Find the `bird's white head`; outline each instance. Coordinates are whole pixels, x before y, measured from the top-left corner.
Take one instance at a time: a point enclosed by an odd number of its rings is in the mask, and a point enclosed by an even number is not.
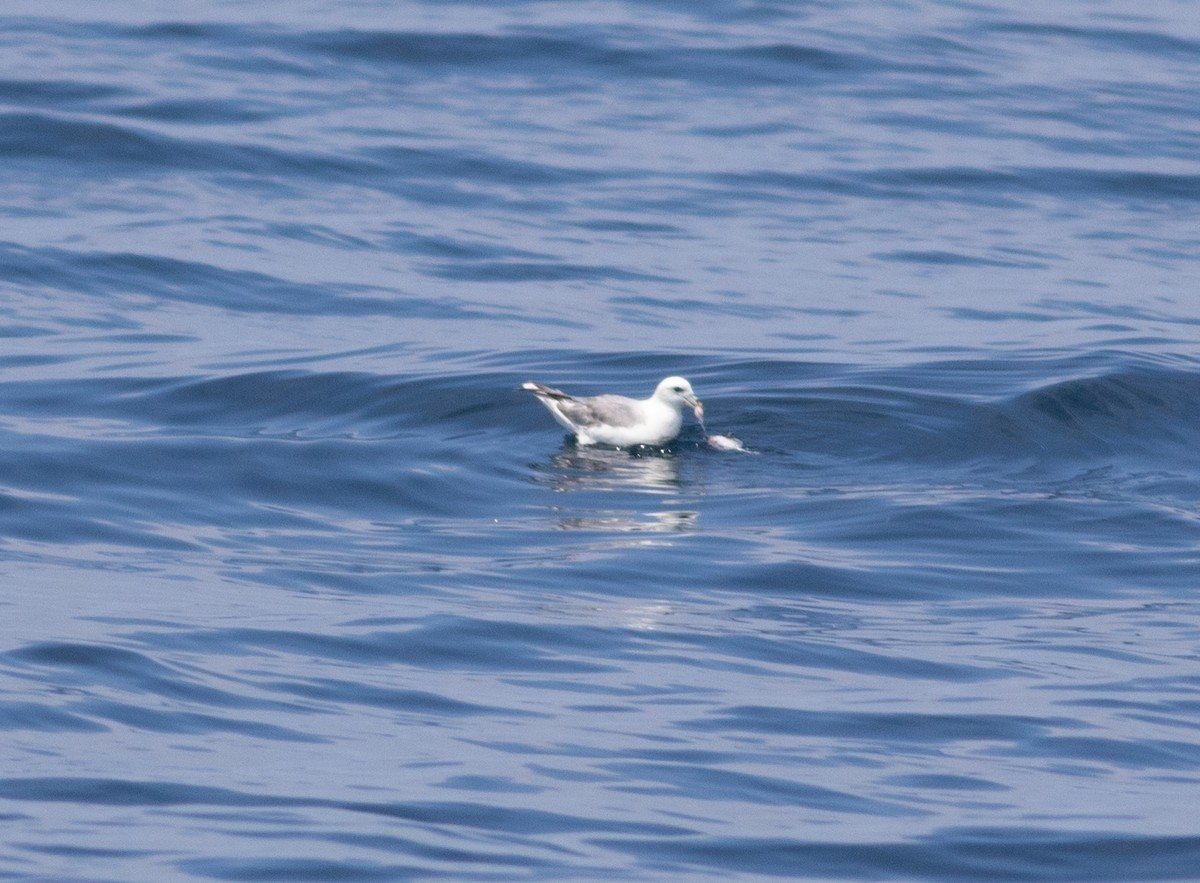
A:
[[[693,408],[699,407],[700,403],[696,397],[689,382],[682,377],[672,376],[661,381],[656,388],[653,398],[679,410],[685,406]]]

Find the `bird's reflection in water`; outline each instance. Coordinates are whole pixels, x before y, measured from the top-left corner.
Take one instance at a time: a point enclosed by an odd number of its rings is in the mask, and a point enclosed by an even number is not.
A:
[[[618,493],[653,494],[659,497],[679,496],[682,492],[697,493],[696,488],[686,488],[680,477],[681,462],[677,454],[669,449],[636,448],[632,450],[586,447],[568,444],[546,463],[534,465],[535,480],[547,484],[557,493]],[[569,515],[565,506],[554,506],[559,512],[559,528],[569,530],[683,532],[695,529],[698,512],[688,509],[655,506],[653,510],[643,510],[633,498],[628,506],[572,506]]]
[[[556,491],[565,492],[588,490],[635,490],[663,494],[675,492],[679,489],[680,460],[671,450],[638,448],[632,450],[569,446],[556,453],[546,466],[535,466],[551,484]]]

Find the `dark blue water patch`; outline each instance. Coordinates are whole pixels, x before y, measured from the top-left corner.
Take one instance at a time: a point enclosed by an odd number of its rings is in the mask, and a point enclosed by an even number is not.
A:
[[[9,339],[44,337],[58,333],[49,327],[31,325],[7,324],[0,324],[0,338],[11,338]]]
[[[829,812],[874,816],[920,816],[929,814],[924,811],[884,800],[869,798],[785,779],[717,769],[707,764],[653,763],[633,761],[619,761],[603,764],[600,768],[616,774],[620,783],[613,786],[613,791],[693,799],[701,801],[729,801],[771,806],[808,807]]]
[[[304,51],[327,54],[344,64],[382,64],[459,72],[477,67],[504,74],[537,73],[543,82],[574,81],[580,77],[680,81],[721,89],[787,85],[861,73],[881,67],[880,58],[788,43],[741,46],[731,48],[695,47],[678,48],[662,43],[647,47],[612,41],[604,30],[575,27],[518,34],[439,33],[344,31],[304,36]]]
[[[434,879],[451,876],[445,873],[439,874],[414,863],[395,863],[379,861],[319,859],[315,858],[299,859],[204,858],[185,860],[177,863],[177,869],[190,876],[195,875],[208,879],[269,882],[274,881],[360,881],[413,879],[418,876]],[[488,862],[486,853],[462,851],[456,859],[463,862]]]
[[[949,307],[938,310],[951,318],[975,322],[1007,322],[1040,323],[1062,320],[1062,316],[1054,313],[1029,310],[991,310],[974,307]]]
[[[24,701],[0,700],[0,730],[10,731],[65,732],[98,733],[110,731],[108,727],[88,716],[38,702]]]
[[[565,262],[540,262],[518,261],[465,263],[458,261],[431,268],[431,274],[440,278],[488,283],[539,282],[564,282],[573,281],[596,282],[614,281],[625,282],[648,282],[682,284],[683,279],[636,271],[613,266],[572,264]]]
[[[1079,736],[1047,736],[1031,740],[1026,744],[998,750],[1007,756],[1027,757],[1036,756],[1044,763],[1050,763],[1055,758],[1064,763],[1079,764],[1095,764],[1097,768],[1112,769],[1164,770],[1194,775],[1200,768],[1200,747],[1194,742],[1175,740],[1140,738],[1121,739]]]
[[[522,794],[531,794],[542,793],[545,789],[538,787],[520,784],[507,777],[493,776],[464,775],[450,777],[442,783],[443,787],[467,791]]]
[[[691,130],[693,134],[705,137],[738,139],[736,138],[758,137],[794,133],[800,134],[803,130],[799,125],[788,123],[773,122],[769,123],[731,123],[696,126]]]
[[[997,257],[974,256],[948,251],[922,251],[903,250],[884,253],[876,253],[871,256],[879,260],[947,266],[959,265],[966,266],[1026,269],[1044,269],[1051,265],[1044,261],[1016,260]]]
[[[405,146],[365,148],[361,153],[370,158],[373,167],[388,169],[389,173],[407,179],[428,181],[446,179],[477,184],[486,182],[497,185],[541,188],[589,185],[595,186],[611,178],[612,174],[586,168],[520,160],[495,154],[465,150],[417,148]]]
[[[786,173],[780,172],[728,173],[705,176],[727,185],[718,196],[724,200],[781,202],[791,199],[821,196],[850,196],[874,200],[932,200],[1014,208],[1025,205],[1030,197],[1045,196],[1074,202],[1081,199],[1116,200],[1123,204],[1148,207],[1163,204],[1186,204],[1200,199],[1200,174],[1086,169],[1074,167],[1013,167],[988,169],[964,167],[874,169],[857,173]]]
[[[72,168],[77,176],[85,167],[94,167],[136,177],[153,171],[180,170],[249,175],[264,179],[283,174],[333,181],[368,180],[381,170],[366,160],[241,144],[170,136],[148,129],[109,121],[58,117],[34,111],[0,113],[0,154],[15,164],[32,162]]]
[[[144,782],[115,779],[83,778],[17,778],[0,779],[0,794],[9,799],[20,800],[81,802],[105,806],[168,806],[197,803],[234,806],[257,802],[253,797],[223,788],[162,782]],[[261,806],[269,806],[287,802],[262,798]]]
[[[920,789],[932,791],[969,792],[1002,792],[1010,790],[1007,786],[985,779],[969,776],[946,774],[905,774],[889,777],[883,780],[881,784],[909,789]]]
[[[225,125],[267,121],[281,117],[283,113],[273,105],[223,99],[167,99],[128,104],[113,110],[114,115],[138,119],[193,125]]]
[[[1123,170],[1100,171],[1060,168],[1053,169],[1024,170],[1022,174],[1029,187],[1048,193],[1060,195],[1109,199],[1117,198],[1125,203],[1132,202],[1143,205],[1189,203],[1200,200],[1200,174],[1131,171]]]
[[[1023,883],[1190,879],[1200,858],[1200,837],[1136,836],[1029,828],[975,829],[948,829],[915,842],[840,844],[798,839],[709,837],[686,839],[595,838],[595,844],[631,855],[649,867],[678,874],[723,872],[800,879],[864,879],[977,881]]]
[[[43,108],[52,107],[64,110],[86,108],[95,104],[128,97],[132,92],[115,86],[64,80],[2,79],[0,83],[0,101],[12,105],[31,105]]]
[[[132,344],[150,346],[157,346],[166,344],[189,343],[197,343],[201,339],[196,335],[190,334],[143,332],[138,333],[110,334],[102,337],[76,338],[71,343],[103,344]]]
[[[743,84],[758,83],[789,86],[812,80],[815,74],[835,75],[839,82],[844,82],[846,78],[882,67],[885,63],[881,58],[789,43],[775,43],[740,47],[728,54],[728,59],[750,63],[726,70],[723,64],[721,74],[731,75]],[[951,76],[954,71],[942,71]]]
[[[30,354],[0,355],[0,369],[18,369],[62,364],[75,360],[71,356],[58,353],[48,354]]]
[[[551,261],[555,256],[543,251],[533,251],[514,247],[508,243],[490,238],[438,235],[434,235],[421,227],[406,227],[390,229],[381,236],[388,247],[397,251],[454,261],[492,262]]]
[[[1066,167],[1052,168],[1021,168],[1012,170],[1011,188],[1014,193],[1025,192],[1056,197],[1065,201],[1088,200],[1116,201],[1122,204],[1148,209],[1161,205],[1187,204],[1200,199],[1200,175],[1184,173],[1150,172],[1120,169],[1100,170]]]
[[[545,70],[547,60],[571,59],[577,64],[613,63],[615,55],[597,46],[594,39],[533,33],[527,34],[439,33],[417,32],[344,30],[305,35],[303,42],[308,51],[320,53],[348,63],[386,63],[396,65],[417,65],[425,69],[438,64],[451,71],[480,67],[515,70],[537,67]]]
[[[617,233],[655,238],[663,237],[676,238],[693,238],[684,227],[672,224],[631,219],[604,218],[577,222],[579,228],[601,233]]]

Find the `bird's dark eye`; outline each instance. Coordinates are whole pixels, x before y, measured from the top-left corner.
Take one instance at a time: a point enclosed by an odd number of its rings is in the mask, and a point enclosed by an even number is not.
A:
[[[684,391],[682,387],[677,386],[673,388],[676,393],[681,393]]]

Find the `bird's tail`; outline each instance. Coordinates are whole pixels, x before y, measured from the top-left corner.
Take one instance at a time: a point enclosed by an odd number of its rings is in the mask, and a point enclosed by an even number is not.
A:
[[[531,392],[540,398],[557,399],[565,399],[570,397],[567,394],[559,390],[531,381],[526,381],[517,389]]]

